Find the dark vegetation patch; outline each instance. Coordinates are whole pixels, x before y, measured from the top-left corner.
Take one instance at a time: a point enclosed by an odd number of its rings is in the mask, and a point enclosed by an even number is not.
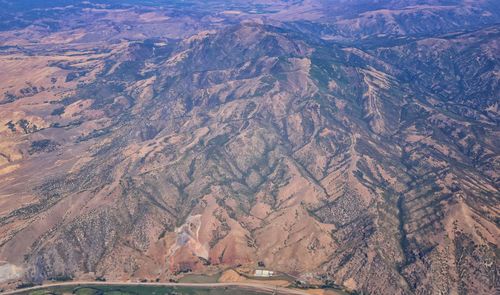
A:
[[[25,134],[33,133],[39,130],[38,126],[34,124],[31,124],[28,120],[24,119],[21,119],[16,122],[17,126],[21,128]]]
[[[253,102],[249,102],[245,107],[244,112],[243,110],[242,117],[244,118],[248,118],[249,115],[256,109],[257,105],[257,104]]]
[[[118,80],[133,81],[144,79],[145,77],[141,72],[142,66],[143,68],[143,64],[142,62],[134,61],[126,61],[121,63],[113,73],[112,76]]]
[[[32,142],[28,152],[31,155],[36,153],[45,152],[51,152],[56,150],[59,145],[59,144],[49,139],[42,139],[44,140],[40,140],[34,141]]]
[[[221,147],[226,144],[229,140],[230,139],[228,134],[221,134],[223,135],[219,135],[213,138],[208,141],[207,146],[216,147]]]
[[[70,62],[62,61],[53,61],[55,62],[51,62],[47,65],[50,67],[56,67],[63,70],[73,71],[78,70],[83,70],[82,68],[76,67],[72,65],[71,64]]]
[[[78,137],[77,142],[87,141],[88,140],[109,134],[110,132],[109,128],[103,128],[105,129],[93,130],[92,132],[87,135]]]
[[[11,121],[10,121],[4,125],[6,126],[13,132],[15,132],[17,130],[14,123]]]
[[[401,110],[400,119],[400,121],[404,122],[408,122],[410,123],[420,119],[425,119],[429,114],[430,113],[417,104],[405,104]]]
[[[66,77],[65,82],[70,82],[75,80],[86,75],[88,73],[85,71],[81,71],[77,72],[72,72],[68,73]]]
[[[52,111],[51,114],[51,115],[55,116],[59,116],[63,114],[65,111],[65,107],[63,106],[58,108],[57,108]]]
[[[13,102],[18,99],[20,98],[9,92],[5,92],[4,95],[4,97],[2,101],[0,101],[0,104],[4,104]]]
[[[54,281],[61,282],[72,281],[74,278],[70,275],[69,275],[63,274],[65,275],[60,275],[48,278],[49,281]]]
[[[16,286],[16,289],[20,289],[33,287],[37,285],[31,282],[23,282]]]
[[[42,86],[39,90],[39,88],[30,84],[27,85],[29,86],[21,89],[20,90],[20,94],[21,92],[22,96],[31,96],[36,94],[40,92],[41,91],[45,90]]]
[[[91,106],[92,109],[101,109],[105,106],[113,103],[115,98],[121,94],[125,90],[124,86],[118,83],[112,82],[99,81],[93,83],[87,84],[77,88],[77,91],[75,95],[64,98],[61,102],[66,106],[67,106],[79,100],[84,99],[92,98],[93,102]]]

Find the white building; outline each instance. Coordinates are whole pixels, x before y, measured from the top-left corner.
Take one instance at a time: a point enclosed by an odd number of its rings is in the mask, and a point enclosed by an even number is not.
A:
[[[255,273],[254,275],[258,277],[270,277],[274,275],[274,272],[273,271],[258,269],[254,271],[256,272]]]

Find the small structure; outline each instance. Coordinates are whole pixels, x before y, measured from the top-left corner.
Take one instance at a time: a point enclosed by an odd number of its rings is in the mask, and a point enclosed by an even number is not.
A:
[[[257,269],[256,271],[255,269],[255,274],[253,274],[257,277],[272,277],[274,274],[274,272],[272,271],[261,269]]]

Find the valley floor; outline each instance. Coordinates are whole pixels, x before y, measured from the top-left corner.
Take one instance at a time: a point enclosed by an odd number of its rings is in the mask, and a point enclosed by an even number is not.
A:
[[[123,294],[154,294],[158,292],[162,294],[166,294],[166,292],[175,292],[172,294],[193,294],[197,295],[206,294],[232,294],[237,290],[239,294],[251,295],[272,294],[294,294],[298,295],[321,294],[344,294],[339,292],[329,293],[324,293],[318,289],[313,291],[285,288],[268,284],[248,283],[150,283],[118,282],[73,281],[69,282],[63,282],[47,284],[5,292],[4,294],[64,294],[69,292],[75,294],[95,294],[91,291],[94,290],[99,294],[105,294],[108,292]]]

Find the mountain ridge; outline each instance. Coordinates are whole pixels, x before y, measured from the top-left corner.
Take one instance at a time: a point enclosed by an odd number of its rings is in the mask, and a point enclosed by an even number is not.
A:
[[[498,104],[494,95],[498,92],[497,59],[496,25],[468,35],[439,36],[402,44],[365,49],[329,41],[305,38],[303,31],[246,21],[218,31],[201,32],[181,40],[122,41],[101,52],[56,57],[67,61],[51,65],[67,78],[57,77],[51,102],[40,106],[28,117],[29,111],[3,112],[11,117],[2,132],[9,140],[3,146],[19,146],[21,156],[5,148],[7,166],[22,165],[1,176],[0,194],[6,209],[0,213],[0,259],[26,267],[24,278],[35,283],[59,276],[81,276],[87,273],[115,280],[132,278],[169,280],[184,272],[205,272],[243,265],[250,267],[262,262],[271,269],[325,284],[332,281],[349,289],[373,293],[418,294],[429,292],[488,294],[494,290],[497,276],[498,200]],[[24,105],[47,93],[43,91],[5,102],[4,106]],[[8,195],[24,196],[23,203],[9,201]],[[457,60],[468,69],[452,71]],[[32,171],[37,167],[44,167],[42,176]],[[471,52],[480,59],[466,59]]]

